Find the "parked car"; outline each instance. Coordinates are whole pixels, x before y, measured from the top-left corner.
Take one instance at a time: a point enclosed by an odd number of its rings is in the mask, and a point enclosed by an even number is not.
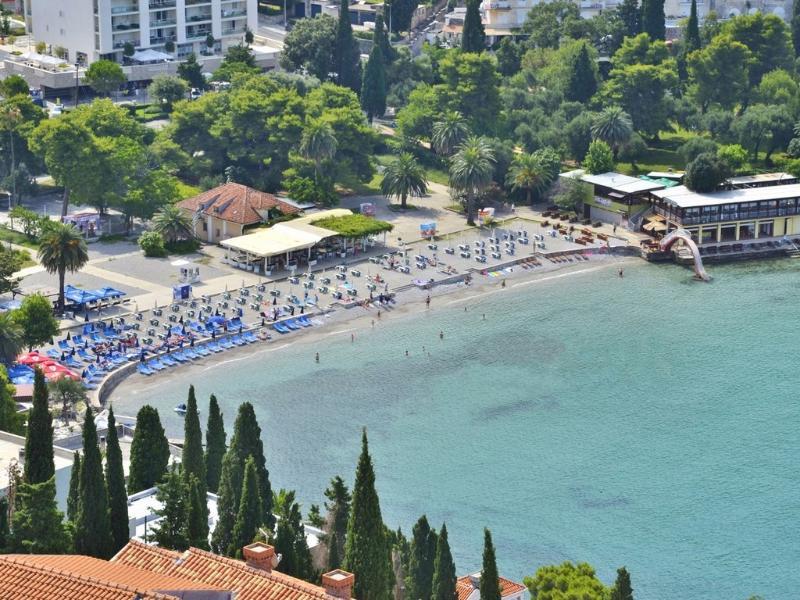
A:
[[[197,88],[192,88],[190,92],[190,99],[192,100],[196,100],[200,98],[202,94],[202,92]]]

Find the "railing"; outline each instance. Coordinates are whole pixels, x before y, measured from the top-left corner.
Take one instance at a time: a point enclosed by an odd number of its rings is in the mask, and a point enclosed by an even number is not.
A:
[[[131,13],[138,12],[138,6],[134,5],[127,6],[119,6],[111,8],[111,14],[113,15],[125,13]]]
[[[149,9],[153,10],[169,8],[172,8],[176,7],[176,0],[169,0],[155,1],[151,0],[149,3]]]
[[[165,20],[154,21],[150,21],[150,28],[156,27],[160,27],[167,26],[176,25],[177,21],[176,19],[163,19]]]
[[[222,11],[222,18],[224,19],[238,17],[242,16],[246,16],[247,12],[246,10],[238,10],[236,11]]]
[[[212,17],[211,12],[206,14],[194,15],[186,18],[186,23],[194,23],[198,22],[211,21]]]
[[[207,30],[191,32],[187,32],[186,37],[187,40],[191,40],[204,39],[211,33],[212,33],[211,28]]]
[[[246,27],[239,27],[237,28],[223,29],[220,34],[224,36],[242,34],[246,32]]]
[[[191,6],[203,4],[210,4],[212,0],[186,0],[185,2],[185,6]]]
[[[150,37],[150,45],[156,45],[163,44],[169,41],[175,42],[177,38],[174,34],[170,36],[166,36],[154,38]]]

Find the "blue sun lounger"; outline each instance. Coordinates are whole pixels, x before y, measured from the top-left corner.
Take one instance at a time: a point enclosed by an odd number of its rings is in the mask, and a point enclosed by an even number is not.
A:
[[[281,323],[275,323],[272,327],[277,331],[282,334],[285,334],[290,333],[291,330],[283,324]]]
[[[297,318],[296,320],[301,326],[306,327],[310,327],[313,325],[308,317],[304,315]]]
[[[152,370],[159,371],[164,370],[166,367],[156,360],[151,360],[146,364],[147,368]]]
[[[234,343],[229,339],[231,338],[224,338],[219,341],[220,346],[225,349],[229,349],[233,347]]]
[[[211,351],[215,353],[221,352],[223,350],[222,349],[215,340],[207,343],[207,348]]]
[[[172,356],[168,355],[164,355],[160,357],[160,361],[167,366],[174,366],[178,364],[178,363]]]
[[[251,343],[256,342],[258,338],[257,337],[252,331],[247,331],[249,332],[246,332],[242,335],[243,339],[249,343]]]
[[[290,319],[283,322],[284,325],[291,330],[297,330],[301,329],[301,326],[296,323],[295,323],[293,319]]]
[[[68,341],[66,340],[59,340],[58,342],[58,346],[61,350],[70,351],[71,347]]]
[[[141,374],[149,376],[153,374],[153,371],[143,364],[139,364],[137,368],[138,372]]]

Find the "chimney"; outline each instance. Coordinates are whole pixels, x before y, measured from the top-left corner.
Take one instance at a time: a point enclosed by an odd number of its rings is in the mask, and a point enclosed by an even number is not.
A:
[[[352,597],[352,588],[354,584],[354,574],[338,569],[322,574],[322,585],[328,595],[345,600],[350,600]]]
[[[268,572],[271,572],[275,562],[275,552],[274,547],[260,542],[256,542],[243,547],[243,558],[248,566]]]

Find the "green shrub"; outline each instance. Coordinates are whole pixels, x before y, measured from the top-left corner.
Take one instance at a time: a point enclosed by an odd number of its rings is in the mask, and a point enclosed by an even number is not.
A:
[[[188,239],[186,240],[179,240],[165,244],[165,247],[168,252],[172,254],[189,254],[195,252],[200,246],[200,242],[196,239]]]
[[[142,233],[138,240],[138,244],[144,252],[145,256],[150,257],[162,257],[167,255],[163,236],[157,232],[150,231]]]

